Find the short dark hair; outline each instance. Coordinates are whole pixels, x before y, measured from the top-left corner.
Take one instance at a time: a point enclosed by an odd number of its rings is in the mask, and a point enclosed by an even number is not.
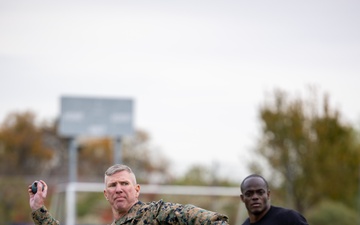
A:
[[[241,192],[243,192],[244,188],[244,184],[247,179],[255,177],[256,178],[261,178],[264,182],[266,186],[267,190],[269,190],[269,186],[268,183],[265,178],[260,175],[256,174],[252,174],[246,177],[245,178],[242,182],[240,186]]]

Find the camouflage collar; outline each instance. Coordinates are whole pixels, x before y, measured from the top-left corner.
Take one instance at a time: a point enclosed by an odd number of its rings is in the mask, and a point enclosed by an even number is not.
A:
[[[135,218],[137,212],[144,204],[140,201],[139,201],[133,205],[130,209],[127,214],[122,217],[118,220],[113,222],[113,224],[114,224],[118,225],[123,224],[130,220],[134,219],[134,216]]]

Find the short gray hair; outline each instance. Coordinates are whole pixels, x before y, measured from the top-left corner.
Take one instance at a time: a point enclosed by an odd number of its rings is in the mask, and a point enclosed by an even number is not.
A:
[[[127,171],[133,178],[134,185],[138,183],[136,181],[136,177],[135,175],[131,169],[131,168],[126,165],[120,164],[115,164],[107,169],[105,173],[105,181],[106,183],[106,178],[107,176],[111,176],[119,172],[123,171]]]

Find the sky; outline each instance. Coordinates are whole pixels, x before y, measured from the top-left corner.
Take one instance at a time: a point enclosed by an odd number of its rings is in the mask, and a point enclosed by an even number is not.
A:
[[[238,1],[233,0],[213,1],[143,1],[118,1],[113,0],[97,1],[0,0],[0,122],[11,112],[31,110],[41,119],[54,119],[60,115],[60,97],[65,95],[110,98],[130,98],[134,100],[134,127],[149,132],[152,147],[162,152],[171,162],[171,170],[176,174],[181,174],[191,165],[219,166],[219,173],[240,182],[248,173],[247,164],[253,157],[252,152],[260,134],[259,107],[274,89],[281,89],[293,95],[305,93],[309,85],[316,86],[320,92],[330,94],[330,104],[341,112],[344,119],[360,125],[360,104],[358,99],[360,79],[360,2],[327,0],[311,1]]]

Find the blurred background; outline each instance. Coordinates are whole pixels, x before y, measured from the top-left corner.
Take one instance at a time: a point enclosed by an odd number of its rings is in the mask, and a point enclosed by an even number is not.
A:
[[[0,0],[0,216],[4,224],[31,224],[27,192],[27,186],[37,179],[44,179],[50,185],[49,206],[57,185],[68,181],[69,139],[60,136],[57,131],[60,113],[60,97],[64,95],[134,99],[134,134],[124,137],[122,144],[123,162],[133,168],[141,184],[189,185],[238,187],[243,178],[254,171],[268,178],[272,188],[272,203],[293,208],[303,213],[312,224],[359,224],[360,198],[360,147],[359,143],[360,107],[358,100],[360,77],[360,28],[360,3],[356,1],[231,1],[124,1],[12,1]],[[113,163],[113,144],[111,138],[80,138],[78,149],[78,180],[84,182],[103,182],[103,172]],[[77,224],[87,224],[91,221],[97,224],[109,224],[109,209],[100,192],[100,197],[90,194],[78,195]],[[239,216],[239,198],[223,201],[189,197],[143,195],[144,200],[161,198],[182,203],[190,203],[228,214],[233,225]],[[92,201],[99,207],[90,207]]]

